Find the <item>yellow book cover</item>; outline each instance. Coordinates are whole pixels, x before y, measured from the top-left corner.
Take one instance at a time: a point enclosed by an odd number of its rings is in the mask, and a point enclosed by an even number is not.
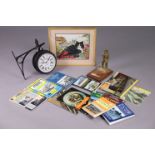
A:
[[[146,97],[150,95],[151,93],[152,92],[148,90],[137,86],[133,86],[121,99],[126,100],[124,101],[130,102],[136,104],[142,103]]]
[[[117,104],[115,104],[106,98],[102,97],[100,98],[99,99],[92,102],[90,102],[85,106],[82,108],[85,112],[89,113],[88,114],[94,118],[98,117],[99,116],[108,111],[116,105]]]
[[[62,91],[63,87],[52,82],[50,82],[46,80],[39,78],[41,79],[39,79],[35,81],[27,87],[32,90],[32,91],[41,95],[43,95],[48,98],[53,96],[59,92]]]

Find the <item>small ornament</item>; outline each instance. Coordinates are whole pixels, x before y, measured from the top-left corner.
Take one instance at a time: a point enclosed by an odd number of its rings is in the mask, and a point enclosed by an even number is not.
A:
[[[113,72],[112,70],[108,68],[109,57],[109,53],[108,49],[106,49],[104,50],[103,59],[101,64],[102,65],[98,67],[89,73],[87,74],[87,78],[88,77],[95,80],[100,82],[107,78],[107,77],[113,73]]]
[[[102,63],[102,68],[106,70],[107,68],[108,70],[109,57],[109,53],[108,49],[105,49],[104,51]]]

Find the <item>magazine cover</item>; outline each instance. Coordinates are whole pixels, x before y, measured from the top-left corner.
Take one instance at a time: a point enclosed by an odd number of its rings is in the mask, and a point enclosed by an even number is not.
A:
[[[142,103],[144,101],[145,97],[149,96],[151,93],[150,91],[137,86],[135,86],[131,88],[122,98],[123,100],[136,104]]]
[[[102,115],[101,117],[105,119],[109,125],[111,125],[124,120],[132,117],[135,116],[134,112],[125,104],[122,102],[119,103],[114,107],[107,112]]]
[[[86,105],[83,107],[81,108],[91,116],[94,118],[98,117],[99,116],[107,111],[108,111],[115,106],[115,103],[111,102],[110,100],[103,97],[100,98],[96,100],[92,101],[91,101]]]
[[[37,80],[28,86],[28,88],[29,88],[35,92],[41,95],[43,95],[48,98],[51,97],[55,95],[61,91],[62,91],[63,87],[52,82],[47,81],[43,79],[39,79]]]
[[[78,110],[81,110],[79,109],[83,107],[82,106],[86,104],[89,99],[89,95],[84,92],[77,90],[79,89],[73,88],[71,88],[68,90],[59,97],[56,99],[59,101],[70,107],[72,107]]]
[[[117,96],[121,98],[122,97],[139,81],[126,75],[118,72],[116,74],[112,76],[109,80],[101,85],[99,89],[102,90],[106,91]]]
[[[68,87],[75,82],[76,79],[72,77],[59,72],[56,72],[50,76],[47,80],[54,83],[58,84],[66,88],[67,87]]]
[[[38,106],[44,101],[47,99],[45,97],[35,93],[28,89],[27,89],[25,90],[24,90],[19,93],[15,96],[13,96],[10,100],[11,102],[19,104],[26,108],[30,110],[32,110]]]
[[[97,89],[97,87],[101,84],[99,82],[92,80],[84,76],[80,76],[74,83],[74,85],[82,88],[88,90],[92,92],[93,91]]]
[[[54,104],[67,110],[75,114],[77,114],[80,109],[81,109],[83,105],[87,104],[88,101],[90,96],[85,92],[83,92],[75,88],[72,87],[60,95],[56,97],[49,98],[48,100],[49,102]]]

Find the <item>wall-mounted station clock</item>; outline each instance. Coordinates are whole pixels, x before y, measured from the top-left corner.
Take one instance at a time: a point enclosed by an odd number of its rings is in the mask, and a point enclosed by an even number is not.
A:
[[[40,50],[40,51],[36,53],[33,57],[33,65],[36,70],[41,73],[46,74],[47,74],[53,71],[56,66],[57,60],[56,62],[56,58],[54,54],[47,50]]]

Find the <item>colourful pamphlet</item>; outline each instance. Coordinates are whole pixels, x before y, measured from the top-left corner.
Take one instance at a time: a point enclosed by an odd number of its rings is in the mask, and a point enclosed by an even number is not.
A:
[[[11,98],[10,101],[14,103],[16,103],[30,110],[32,110],[36,108],[38,106],[44,101],[46,100],[46,97],[40,95],[33,92],[29,89],[24,89],[26,90],[23,90],[16,95]]]
[[[63,87],[59,85],[52,82],[50,82],[46,80],[42,79],[39,79],[37,80],[28,86],[28,88],[35,92],[36,93],[37,93],[46,97],[47,98],[54,96],[61,91],[62,91]]]

